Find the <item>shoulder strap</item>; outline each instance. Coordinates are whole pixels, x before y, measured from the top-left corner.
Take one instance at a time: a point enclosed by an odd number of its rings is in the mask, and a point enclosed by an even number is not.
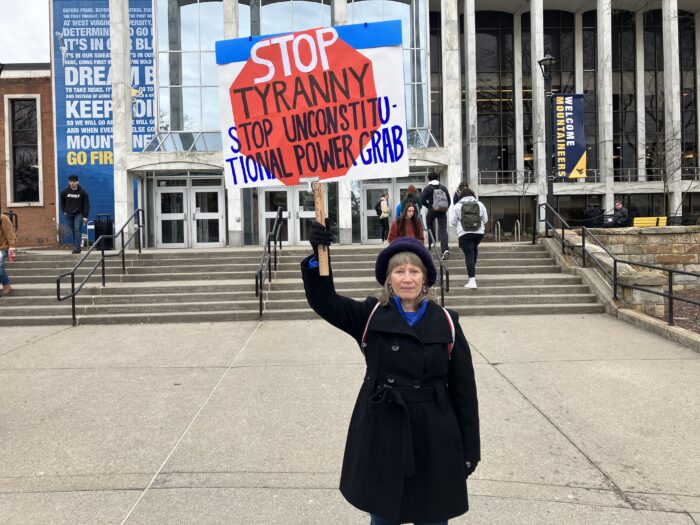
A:
[[[443,307],[441,307],[445,313],[451,332],[452,342],[447,344],[448,352],[448,358],[451,358],[451,356],[455,341],[455,329],[454,324],[450,315],[448,311]]]
[[[451,358],[451,356],[455,341],[455,329],[454,324],[451,317],[448,312],[445,308],[441,306],[442,309],[447,319],[448,324],[450,328],[452,342],[447,343],[448,354],[448,358]],[[365,351],[366,346],[367,348],[368,332],[368,327],[371,320],[376,310],[380,305],[380,303],[378,300],[374,307],[370,313],[367,320],[361,341],[361,350],[364,355]]]
[[[365,349],[367,345],[368,333],[368,327],[371,320],[376,310],[380,305],[380,301],[378,300],[369,315],[367,320],[362,337],[361,344],[361,350],[364,355],[365,353]]]

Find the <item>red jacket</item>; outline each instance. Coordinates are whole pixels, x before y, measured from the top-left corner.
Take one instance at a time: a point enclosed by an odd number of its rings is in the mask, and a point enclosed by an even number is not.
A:
[[[404,237],[412,237],[424,241],[424,237],[422,228],[418,236],[414,230],[413,221],[406,221],[405,228]],[[400,237],[399,232],[399,220],[395,220],[392,224],[389,233],[388,237],[388,241],[391,242],[396,238]]]

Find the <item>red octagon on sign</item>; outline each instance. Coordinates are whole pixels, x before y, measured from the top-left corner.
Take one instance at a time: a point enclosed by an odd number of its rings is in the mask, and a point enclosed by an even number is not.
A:
[[[317,176],[321,179],[344,176],[369,142],[373,132],[380,127],[372,62],[339,38],[325,48],[328,68],[324,70],[322,56],[323,50],[313,44],[318,38],[318,31],[326,31],[326,44],[328,44],[328,30],[313,29],[285,36],[286,41],[260,47],[256,50],[258,61],[249,58],[229,89],[237,136],[241,146],[241,154],[253,160],[286,185],[295,185],[304,177]],[[316,57],[315,67],[309,70]],[[263,44],[275,39],[264,39]]]

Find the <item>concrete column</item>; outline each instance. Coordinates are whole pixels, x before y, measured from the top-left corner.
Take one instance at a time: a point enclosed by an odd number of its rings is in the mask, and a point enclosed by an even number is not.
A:
[[[605,191],[603,198],[603,210],[612,210],[614,206],[613,149],[613,114],[612,91],[612,11],[611,0],[597,0],[597,71],[596,80],[598,123],[598,164],[601,181],[604,185]]]
[[[444,132],[443,141],[444,146],[448,153],[446,177],[442,182],[452,191],[457,188],[462,178],[463,161],[461,115],[461,76],[460,67],[459,7],[458,0],[446,0],[442,2],[441,23],[441,49],[433,51],[442,53],[442,82],[443,128]],[[474,97],[472,102],[474,109],[474,129],[476,129],[476,118],[475,114],[476,102]],[[472,15],[472,32],[474,27]],[[471,104],[468,98],[467,105]]]
[[[339,244],[352,244],[352,181],[340,180],[338,183],[338,198]],[[348,23],[347,0],[332,0],[331,7],[332,25],[345,25]]]
[[[547,202],[547,172],[545,111],[547,111],[544,90],[544,80],[538,62],[544,55],[543,30],[543,0],[532,0],[530,13],[531,35],[531,54],[532,100],[533,156],[534,174],[538,197],[538,204],[543,204]],[[543,223],[539,223],[541,228],[545,227]]]
[[[644,76],[645,72],[644,45],[643,12],[640,11],[635,14],[635,38],[636,60],[635,80],[636,96],[636,117],[637,155],[636,164],[638,175],[638,181],[642,182],[646,181],[646,136],[645,129],[646,123],[645,116],[645,81]]]
[[[696,94],[695,98],[696,104],[696,122],[700,124],[700,47],[700,12],[695,15],[695,42],[696,64]],[[700,133],[697,133],[695,154],[697,163],[700,168]],[[696,128],[700,131],[700,125]]]
[[[516,167],[519,172],[524,171],[524,141],[523,118],[523,91],[522,68],[522,15],[519,13],[514,15],[514,30],[513,35],[514,55],[514,102]]]
[[[466,157],[464,163],[466,171],[463,178],[468,179],[470,186],[478,190],[478,140],[477,136],[476,73],[475,13],[475,0],[463,0],[464,23],[465,79],[466,105],[465,109],[466,121],[466,134],[465,138],[466,146],[464,153]],[[444,114],[447,119],[451,112],[449,104],[454,104],[454,99],[450,100],[451,96],[447,88],[443,91],[447,97],[447,103],[444,107]],[[443,75],[449,71],[448,65],[457,65],[444,59],[443,64]],[[443,8],[443,26],[444,22],[445,11]],[[445,2],[446,5],[454,2]]]
[[[669,204],[668,215],[673,216],[680,214],[682,205],[681,165],[682,146],[681,127],[682,126],[680,109],[681,101],[680,77],[679,41],[677,0],[662,0],[663,31],[664,79],[664,112],[665,134],[665,167],[669,196]]]
[[[239,188],[226,189],[227,207],[227,220],[228,242],[228,246],[244,246],[244,224],[242,198],[242,190]],[[224,39],[232,39],[238,37],[238,0],[223,0],[224,34]]]
[[[575,74],[574,89],[576,93],[583,93],[584,78],[583,80],[584,73],[583,62],[583,37],[582,12],[580,11],[575,13],[575,22],[574,45],[575,52],[574,59],[574,66]]]
[[[347,4],[347,0],[332,0],[331,7],[332,25],[346,25],[348,22]]]
[[[134,209],[133,175],[129,175],[127,171],[127,155],[132,149],[132,118],[131,97],[129,11],[128,0],[109,0],[111,53],[111,78],[113,113],[112,125],[113,129],[114,177],[114,196],[115,214],[114,221],[115,231],[119,231],[133,213]],[[128,235],[134,230],[130,226],[124,233]]]

